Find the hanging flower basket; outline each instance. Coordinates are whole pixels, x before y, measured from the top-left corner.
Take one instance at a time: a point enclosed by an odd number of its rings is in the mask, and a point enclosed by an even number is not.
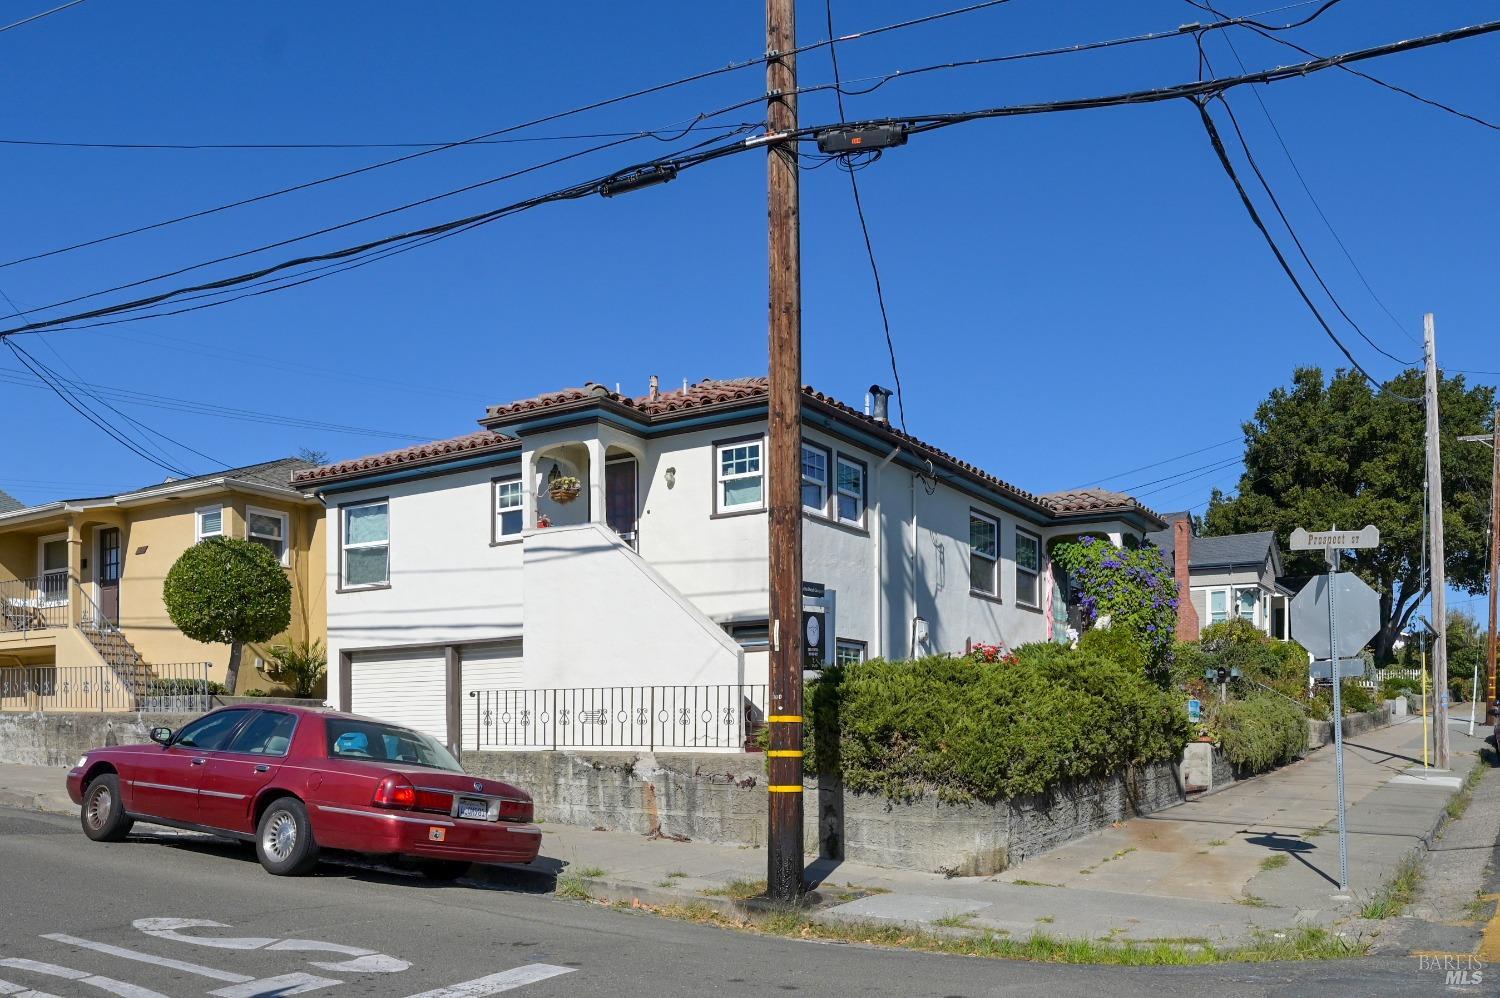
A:
[[[548,493],[552,500],[560,504],[570,503],[580,495],[582,486],[578,478],[570,476],[563,476],[549,481]]]

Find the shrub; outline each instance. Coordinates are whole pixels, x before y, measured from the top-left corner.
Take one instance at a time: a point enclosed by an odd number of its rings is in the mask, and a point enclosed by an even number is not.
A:
[[[1152,546],[1136,549],[1118,548],[1105,539],[1086,536],[1074,543],[1058,544],[1052,558],[1067,569],[1072,586],[1080,593],[1080,607],[1086,629],[1102,616],[1110,616],[1110,631],[1118,628],[1134,639],[1154,679],[1167,680],[1177,615],[1176,583],[1158,548]]]
[[[1380,706],[1373,692],[1351,680],[1343,680],[1341,691],[1341,703],[1344,716],[1373,710]],[[1327,720],[1332,718],[1332,697],[1331,684],[1318,687],[1313,703],[1318,707],[1312,714],[1320,719]]]
[[[1227,758],[1236,769],[1248,773],[1261,772],[1292,761],[1306,748],[1307,728],[1302,710],[1295,704],[1273,694],[1261,693],[1244,700],[1235,700],[1219,705],[1213,710],[1210,726]]]
[[[221,684],[213,681],[197,680],[185,678],[156,678],[148,682],[146,692],[147,696],[173,696],[209,694],[214,695],[224,695],[227,689]]]
[[[986,664],[941,656],[913,661],[874,660],[829,670],[809,687],[806,706],[815,754],[805,760],[808,769],[835,766],[848,789],[910,800],[932,790],[942,801],[997,800],[1044,793],[1066,781],[1105,776],[1135,764],[1179,757],[1190,728],[1178,696],[1156,686],[1141,673],[1086,650],[1072,651],[1056,644],[1040,643],[1017,648],[1015,663]]]
[[[313,697],[322,684],[326,674],[327,656],[322,640],[311,641],[295,641],[274,645],[266,649],[264,654],[276,664],[275,677],[290,689],[293,696],[303,698]]]
[[[208,538],[185,550],[168,572],[162,589],[163,601],[173,623],[187,638],[207,643],[222,643],[231,646],[225,685],[232,690],[236,687],[243,643],[269,640],[290,624],[291,586],[284,569],[268,548],[245,540],[219,536]]]
[[[1389,677],[1382,680],[1380,688],[1380,698],[1386,700],[1395,699],[1408,694],[1415,694],[1420,695],[1422,691],[1422,685],[1419,679],[1407,677]]]
[[[1465,675],[1456,676],[1450,675],[1448,685],[1451,702],[1469,702],[1474,692],[1474,684],[1471,676]]]

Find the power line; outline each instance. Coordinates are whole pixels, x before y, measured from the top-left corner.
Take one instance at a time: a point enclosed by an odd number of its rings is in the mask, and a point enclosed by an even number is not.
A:
[[[1132,494],[1138,490],[1164,484],[1167,489],[1179,483],[1175,479],[1192,480],[1185,477],[1198,472],[1220,470],[1242,462],[1242,458],[1237,456],[1229,459],[1217,459],[1212,462],[1156,479],[1127,486],[1122,486],[1121,491]],[[1162,489],[1156,489],[1152,491],[1162,491]]]
[[[1133,493],[1137,499],[1170,490],[1188,482],[1198,480],[1216,474],[1229,468],[1239,461],[1238,457],[1233,461],[1221,464],[1188,478],[1183,478],[1179,481],[1168,483],[1155,488]]]
[[[1235,443],[1240,442],[1242,437],[1237,436],[1165,459],[1100,478],[1091,480],[1090,485],[1096,485],[1121,477],[1175,462],[1182,459]],[[1087,484],[1075,488],[1080,489],[1089,487]]]
[[[0,27],[0,32],[8,31],[67,9],[82,3],[85,0],[72,0],[61,5]]]

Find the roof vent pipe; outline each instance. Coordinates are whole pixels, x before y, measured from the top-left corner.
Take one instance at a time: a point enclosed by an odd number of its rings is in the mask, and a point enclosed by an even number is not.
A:
[[[649,379],[649,396],[650,400],[655,401],[659,398],[660,392],[660,387],[659,376],[652,374]]]
[[[872,385],[868,390],[873,399],[873,418],[880,423],[889,425],[889,399],[892,392],[878,385]]]

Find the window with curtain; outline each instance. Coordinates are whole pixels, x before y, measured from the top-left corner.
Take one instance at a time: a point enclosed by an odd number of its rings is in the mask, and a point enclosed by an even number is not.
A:
[[[1255,623],[1257,615],[1257,609],[1259,602],[1259,594],[1257,589],[1238,589],[1236,594],[1237,604],[1237,615],[1241,618]]]
[[[196,540],[200,541],[210,536],[222,536],[224,532],[223,525],[224,521],[222,505],[196,510]]]
[[[763,508],[764,476],[762,461],[762,440],[719,444],[716,449],[717,487],[717,508],[720,513]]]
[[[342,581],[346,589],[390,584],[389,546],[389,503],[383,500],[343,507],[342,541],[343,550]]]
[[[1211,590],[1209,594],[1209,611],[1210,623],[1218,623],[1228,619],[1228,593],[1224,590]]]
[[[247,539],[268,549],[283,566],[288,565],[288,518],[286,514],[250,508],[247,512]]]

